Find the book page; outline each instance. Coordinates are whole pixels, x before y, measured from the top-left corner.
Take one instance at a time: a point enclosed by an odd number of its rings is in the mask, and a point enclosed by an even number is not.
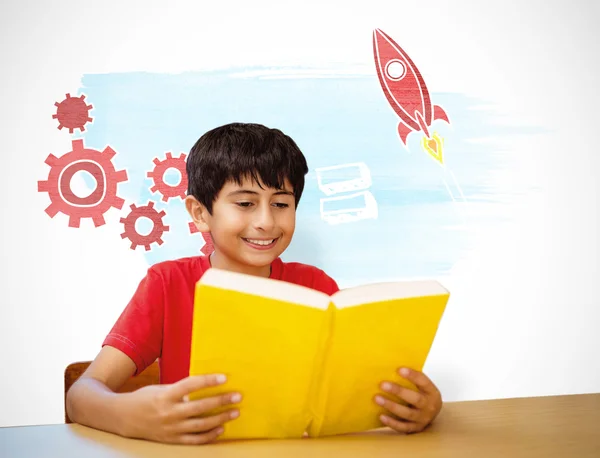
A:
[[[241,392],[243,399],[239,405],[240,417],[234,421],[225,424],[223,439],[276,438],[301,437],[312,417],[309,405],[309,400],[314,389],[313,374],[321,367],[322,339],[327,327],[330,314],[323,310],[277,299],[206,285],[199,283],[197,287],[194,314],[190,368],[190,375],[213,373],[224,373],[229,380],[225,385],[205,390],[191,397],[207,396],[234,391]],[[271,282],[253,282],[253,288],[260,284],[265,285]],[[216,409],[211,414],[224,410]]]
[[[209,285],[226,290],[234,290],[242,293],[253,294],[289,303],[326,310],[330,302],[330,297],[322,292],[306,287],[283,281],[267,278],[253,276],[214,268],[212,268],[205,272],[200,280],[199,284]]]
[[[379,384],[385,380],[400,383],[410,388],[415,388],[404,382],[397,373],[398,367],[405,366],[422,371],[448,299],[448,294],[424,297],[415,297],[368,303],[358,306],[335,309],[332,335],[325,361],[324,394],[322,401],[321,423],[314,425],[311,435],[326,435],[362,431],[382,426],[378,416],[385,411],[372,401],[375,394],[380,393]]]
[[[332,296],[332,300],[335,304],[337,308],[345,308],[375,302],[415,297],[442,295],[447,295],[448,291],[438,282],[434,280],[415,280],[411,281],[402,281],[370,284],[341,290]]]

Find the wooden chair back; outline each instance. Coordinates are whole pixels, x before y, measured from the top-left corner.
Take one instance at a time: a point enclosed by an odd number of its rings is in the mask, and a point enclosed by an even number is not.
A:
[[[158,362],[155,362],[149,366],[141,373],[127,380],[118,392],[122,393],[134,391],[142,387],[154,384],[159,384],[159,367]],[[67,414],[66,405],[66,396],[69,389],[75,382],[85,371],[91,363],[91,361],[85,361],[83,362],[77,362],[69,364],[65,370],[64,375],[64,394],[65,416],[65,423],[72,423]]]

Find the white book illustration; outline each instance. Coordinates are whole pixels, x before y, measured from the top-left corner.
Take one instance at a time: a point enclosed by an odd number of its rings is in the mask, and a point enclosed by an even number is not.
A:
[[[367,189],[371,186],[372,182],[370,170],[365,163],[359,162],[319,168],[315,169],[319,188],[325,195],[329,196],[344,192],[353,192]]]
[[[353,222],[366,219],[377,219],[378,215],[378,207],[375,199],[371,192],[367,191],[347,195],[324,198],[320,199],[320,213],[323,220],[332,225],[337,224]]]

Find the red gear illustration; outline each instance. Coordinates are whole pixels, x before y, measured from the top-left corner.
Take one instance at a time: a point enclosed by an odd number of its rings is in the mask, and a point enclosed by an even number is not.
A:
[[[44,210],[52,218],[59,212],[69,216],[69,227],[79,228],[81,218],[91,218],[96,227],[106,224],[103,215],[112,207],[121,209],[125,201],[117,196],[117,184],[128,180],[127,174],[125,170],[116,171],[111,159],[117,154],[109,145],[102,152],[84,147],[83,139],[72,140],[72,151],[58,158],[51,153],[44,162],[51,167],[47,181],[38,181],[38,192],[47,192],[50,198],[51,204]],[[72,190],[70,185],[72,177],[79,171],[85,171],[91,174],[96,181],[96,187],[90,195],[82,198],[75,195]]]
[[[205,242],[203,246],[200,251],[207,256],[211,254],[214,250],[214,247],[210,233],[204,232],[203,231],[202,236]],[[193,222],[189,222],[189,230],[191,234],[198,233],[199,231]]]
[[[87,105],[85,101],[85,95],[83,94],[79,97],[71,97],[69,93],[66,94],[66,99],[59,103],[55,101],[55,105],[57,108],[57,113],[52,116],[53,119],[58,119],[59,123],[58,130],[67,127],[72,134],[74,129],[80,129],[81,132],[85,131],[84,125],[88,122],[93,121],[93,118],[89,117],[89,111],[94,107],[91,105]]]
[[[202,236],[205,242],[204,246],[201,248],[201,252],[206,256],[208,256],[214,251],[214,247],[210,233],[204,232],[202,232]]]
[[[147,173],[147,177],[152,178],[154,185],[150,190],[152,193],[159,192],[162,194],[162,201],[168,201],[168,199],[176,197],[185,198],[188,184],[188,180],[186,172],[186,161],[185,163],[186,154],[182,152],[179,158],[173,158],[171,152],[167,152],[165,160],[161,161],[155,157],[153,161],[155,165],[154,170]],[[167,184],[164,180],[164,174],[169,168],[173,168],[179,171],[181,176],[180,182],[174,186]]]
[[[131,211],[125,218],[121,218],[120,222],[124,224],[124,231],[121,235],[122,240],[127,237],[132,243],[130,249],[135,250],[140,245],[144,246],[146,251],[150,251],[150,245],[155,242],[159,245],[163,244],[162,236],[165,231],[169,231],[169,226],[164,225],[162,219],[166,214],[164,210],[158,212],[154,207],[154,202],[149,201],[147,205],[139,207],[134,204],[130,205]],[[152,231],[146,235],[139,234],[135,227],[137,220],[142,217],[146,217],[152,221],[153,225]]]

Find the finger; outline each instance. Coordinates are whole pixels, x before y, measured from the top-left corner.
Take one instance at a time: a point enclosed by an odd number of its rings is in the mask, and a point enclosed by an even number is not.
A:
[[[423,430],[423,426],[418,423],[398,420],[386,415],[381,415],[380,419],[383,424],[393,429],[398,432],[405,433],[414,433]]]
[[[427,403],[426,397],[420,393],[410,389],[391,382],[383,382],[381,385],[381,389],[386,392],[394,395],[411,405],[421,409],[425,407]]]
[[[421,410],[402,405],[395,402],[389,400],[379,395],[375,397],[375,402],[386,409],[397,417],[403,420],[414,422],[423,422],[423,413]]]
[[[226,393],[226,394],[204,398],[197,400],[179,403],[174,406],[174,413],[177,418],[187,418],[201,415],[214,409],[225,406],[241,402],[242,397],[240,393]]]
[[[189,418],[176,425],[175,430],[179,433],[201,433],[209,431],[222,425],[226,422],[236,419],[239,415],[239,410],[234,409],[215,415],[202,418]]]
[[[174,401],[180,401],[187,395],[191,393],[208,387],[217,386],[225,383],[226,379],[225,375],[221,374],[209,374],[211,375],[189,376],[171,385],[170,384],[168,396]]]
[[[186,445],[197,445],[204,444],[212,442],[218,438],[224,431],[224,427],[220,426],[205,433],[199,434],[184,434],[178,437],[178,443]]]
[[[405,368],[399,368],[398,372],[400,375],[410,381],[421,391],[428,394],[439,394],[439,390],[437,388],[429,378],[422,372],[403,367]]]

